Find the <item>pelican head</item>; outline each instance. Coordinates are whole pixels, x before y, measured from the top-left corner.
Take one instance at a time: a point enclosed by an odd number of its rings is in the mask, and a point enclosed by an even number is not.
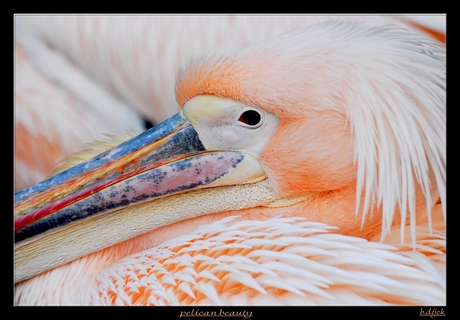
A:
[[[281,206],[286,213],[337,226],[343,234],[384,238],[394,224],[394,217],[399,216],[402,227],[409,221],[415,240],[419,212],[425,212],[431,228],[431,216],[438,199],[445,206],[445,51],[436,43],[400,30],[386,28],[368,28],[356,23],[327,22],[323,24],[293,31],[242,50],[199,56],[180,71],[176,87],[176,97],[183,110],[171,118],[125,142],[15,195],[15,253],[16,283],[83,256],[176,222],[219,212],[242,213],[265,207],[270,214],[277,215]]]

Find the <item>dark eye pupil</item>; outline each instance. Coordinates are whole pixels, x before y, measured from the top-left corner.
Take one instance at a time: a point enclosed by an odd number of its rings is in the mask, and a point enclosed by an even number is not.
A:
[[[260,122],[261,118],[260,114],[256,111],[252,110],[247,110],[249,111],[246,111],[240,116],[239,121],[246,124],[253,126],[258,124]]]

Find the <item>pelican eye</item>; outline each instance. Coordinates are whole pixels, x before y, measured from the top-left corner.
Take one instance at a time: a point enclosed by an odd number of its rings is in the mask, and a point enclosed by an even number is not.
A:
[[[240,116],[238,120],[240,122],[248,126],[253,128],[258,127],[260,126],[262,122],[262,118],[261,114],[258,111],[251,109],[243,112]]]

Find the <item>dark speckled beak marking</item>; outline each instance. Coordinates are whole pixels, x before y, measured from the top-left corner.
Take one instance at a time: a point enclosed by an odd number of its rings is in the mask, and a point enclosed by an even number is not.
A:
[[[247,155],[239,151],[215,152],[207,151],[200,141],[197,133],[188,121],[180,113],[134,138],[87,161],[15,194],[15,219],[14,223],[16,243],[33,237],[76,221],[141,202],[208,185],[226,175],[239,165]]]

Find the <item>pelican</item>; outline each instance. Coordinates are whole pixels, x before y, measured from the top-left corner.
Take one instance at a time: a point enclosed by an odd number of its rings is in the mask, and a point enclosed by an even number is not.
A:
[[[128,133],[91,146],[70,160],[52,177],[15,194],[15,303],[29,305],[321,305],[445,305],[445,182],[445,49],[440,43],[398,28],[369,26],[356,22],[330,21],[291,31],[242,49],[220,51],[195,57],[180,71],[174,89],[181,111],[147,131],[126,140]]]

